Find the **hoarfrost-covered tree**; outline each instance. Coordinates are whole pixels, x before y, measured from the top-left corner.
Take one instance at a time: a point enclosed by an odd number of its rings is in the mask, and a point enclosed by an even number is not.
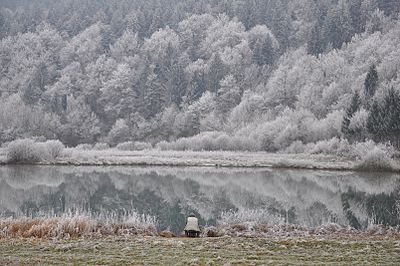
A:
[[[342,44],[351,40],[353,30],[351,24],[351,19],[348,6],[346,0],[339,0],[338,4],[336,7],[329,10],[325,19],[323,28],[324,32],[324,36],[327,40],[327,43],[331,45],[333,49],[341,48]]]
[[[371,99],[374,95],[378,85],[378,75],[377,70],[375,64],[374,64],[371,66],[370,67],[366,77],[364,84],[364,92],[367,99]]]
[[[384,122],[386,137],[389,141],[398,148],[400,148],[400,94],[398,90],[391,88],[385,98],[384,105]]]
[[[126,123],[124,119],[118,119],[113,126],[108,134],[107,138],[109,143],[114,145],[130,140],[131,136],[129,127]]]
[[[61,128],[61,138],[62,142],[68,145],[76,145],[80,143],[91,143],[97,140],[100,134],[101,130],[100,126],[100,122],[95,113],[91,111],[90,107],[86,104],[82,98],[78,98],[68,97],[68,106]]]
[[[132,57],[134,56],[139,52],[140,46],[139,40],[137,34],[133,34],[132,32],[125,31],[123,35],[113,44],[111,45],[110,50],[112,55],[116,60],[120,61],[124,60],[124,58],[128,57]]]
[[[73,38],[71,40],[61,52],[61,62],[66,65],[74,61],[80,62],[82,65],[86,65],[91,62],[97,59],[97,57],[103,53],[108,49],[107,45],[109,44],[108,38],[109,38],[110,31],[108,26],[101,23],[96,23],[91,26],[81,33]]]
[[[173,66],[172,72],[171,76],[172,76],[170,81],[171,83],[171,90],[170,95],[171,99],[170,99],[172,104],[173,102],[177,107],[181,106],[182,100],[185,95],[188,82],[187,82],[185,73],[183,67],[178,63],[177,65]]]
[[[224,1],[206,0],[192,1],[170,0],[167,8],[163,0],[132,1],[92,0],[38,1],[4,1],[0,11],[0,101],[2,105],[0,116],[0,142],[23,136],[28,137],[39,134],[47,137],[56,137],[70,145],[86,142],[107,141],[114,145],[123,139],[156,142],[164,140],[174,141],[181,137],[203,138],[205,131],[220,131],[210,136],[219,138],[218,149],[264,149],[273,151],[290,147],[292,143],[305,149],[307,143],[343,136],[351,140],[362,140],[368,137],[377,141],[397,143],[395,118],[397,108],[386,96],[398,97],[390,89],[398,90],[400,86],[399,76],[400,24],[398,17],[400,6],[397,1],[371,0],[313,0],[285,1],[274,0]],[[355,90],[361,94],[356,104],[348,104]],[[129,138],[119,137],[128,130]],[[19,105],[13,117],[13,104]],[[355,108],[360,100],[363,106]]]
[[[323,53],[325,49],[325,41],[326,41],[323,37],[323,32],[322,34],[320,25],[317,24],[312,27],[312,30],[310,34],[309,40],[307,44],[308,53],[315,55],[319,55]]]
[[[221,87],[217,94],[216,107],[216,109],[219,115],[225,119],[227,115],[234,107],[240,103],[241,97],[241,90],[237,83],[236,79],[231,75],[227,75],[220,83]]]
[[[226,67],[222,61],[218,53],[212,57],[210,64],[208,79],[208,86],[209,90],[216,93],[219,89],[220,85],[220,81],[225,77],[226,73],[227,72]]]
[[[150,118],[161,112],[166,101],[165,96],[166,98],[166,91],[164,85],[160,83],[160,82],[156,73],[159,70],[153,65],[148,66],[147,75],[145,86],[144,97],[144,102],[146,117]]]
[[[377,101],[374,101],[370,109],[368,118],[367,123],[367,128],[369,133],[375,141],[379,142],[382,141],[386,132],[385,131],[386,129],[384,111],[383,109]]]
[[[139,98],[137,90],[135,87],[135,72],[126,64],[119,64],[117,68],[112,74],[111,78],[105,82],[104,86],[101,90],[101,100],[104,104],[104,110],[108,117],[115,120],[118,118],[121,118],[137,111],[135,106],[138,106],[138,98]]]
[[[121,86],[125,86],[125,88],[132,86],[129,81],[134,77],[128,77],[122,73],[123,67],[120,67],[119,72],[117,68],[118,65],[115,59],[104,55],[99,57],[96,61],[89,64],[85,69],[86,76],[81,75],[81,85],[84,89],[82,92],[86,102],[99,117],[101,119],[106,119],[106,113],[108,102],[108,97],[112,98],[114,103],[116,102],[115,98],[118,97],[114,94],[110,95],[109,86],[113,84],[117,85],[116,90],[121,90]],[[120,85],[117,79],[122,78]],[[129,76],[131,71],[127,71]],[[121,91],[126,94],[126,91]]]
[[[368,129],[370,133],[374,136],[377,141],[381,141],[383,140],[390,141],[399,148],[399,140],[400,126],[399,122],[400,116],[400,95],[398,91],[393,88],[391,88],[386,96],[382,105],[381,105],[376,102],[375,101],[370,111],[370,114],[368,118]]]
[[[26,105],[19,94],[14,94],[6,98],[0,100],[0,141],[10,141],[16,138],[21,138],[26,136],[26,132],[30,132],[32,135],[41,136],[48,138],[55,138],[59,136],[60,128],[60,124],[59,117],[56,115],[46,113],[43,107],[38,105],[34,106]]]
[[[282,1],[272,1],[271,4],[272,5],[271,9],[274,10],[266,19],[268,23],[266,24],[271,26],[271,28],[274,34],[280,45],[281,51],[285,51],[290,45],[290,37],[293,31],[293,29],[289,13],[283,10],[288,10],[288,3],[291,1],[284,0]]]
[[[253,57],[255,62],[259,65],[272,64],[275,56],[275,53],[273,45],[273,41],[269,35],[268,35],[265,40],[261,41],[257,41],[254,45],[253,52]]]
[[[358,141],[363,141],[368,137],[367,124],[369,113],[368,111],[362,108],[355,113],[354,113],[350,120],[349,129],[352,132],[352,136],[348,137],[351,139],[349,140],[354,139]]]
[[[354,133],[349,127],[351,119],[355,113],[359,110],[361,103],[360,97],[358,93],[359,92],[355,92],[352,98],[350,105],[347,109],[344,118],[343,116],[342,128],[342,132],[346,135],[348,136]]]
[[[193,75],[188,85],[188,87],[185,101],[187,102],[185,103],[191,103],[196,101],[202,96],[206,89],[205,73],[200,70],[201,71],[196,71]]]

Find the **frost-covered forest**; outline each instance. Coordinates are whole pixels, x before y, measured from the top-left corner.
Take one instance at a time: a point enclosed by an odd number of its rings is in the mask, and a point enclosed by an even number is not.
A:
[[[112,146],[134,143],[156,146],[165,149],[278,151],[303,152],[311,142],[355,142],[370,139],[376,142],[390,142],[395,146],[400,147],[400,28],[400,1],[394,0],[148,0],[65,0],[61,1],[41,0],[0,0],[0,144],[20,138],[35,137],[59,140],[69,147],[84,143],[107,143]]]

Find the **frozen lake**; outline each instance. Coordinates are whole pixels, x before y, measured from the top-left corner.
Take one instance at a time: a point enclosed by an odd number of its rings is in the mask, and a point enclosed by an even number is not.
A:
[[[159,229],[170,229],[178,233],[184,226],[185,218],[190,212],[197,213],[202,225],[212,225],[227,219],[256,219],[262,222],[286,222],[310,226],[317,226],[325,223],[334,222],[344,226],[350,225],[357,228],[364,228],[371,223],[381,223],[391,225],[400,225],[400,175],[389,173],[346,172],[310,170],[260,169],[242,169],[163,167],[126,167],[18,166],[1,166],[0,171],[0,216],[5,217],[59,215],[65,212],[76,210],[107,214],[120,214],[130,210],[156,216],[159,222]],[[221,215],[225,212],[237,213],[229,215]]]

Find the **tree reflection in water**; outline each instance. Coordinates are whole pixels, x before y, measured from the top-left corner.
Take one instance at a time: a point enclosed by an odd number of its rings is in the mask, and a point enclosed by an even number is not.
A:
[[[71,167],[49,166],[6,166],[0,168],[0,213],[4,216],[23,216],[58,215],[69,210],[83,210],[98,214],[111,212],[115,215],[123,214],[130,210],[157,216],[160,229],[168,229],[178,232],[184,227],[186,216],[193,211],[200,219],[200,225],[215,225],[222,213],[227,211],[258,210],[268,211],[272,215],[282,217],[282,221],[310,226],[316,226],[331,222],[363,229],[370,223],[378,223],[390,225],[400,225],[400,176],[395,174],[297,170],[267,169],[239,169],[152,167]]]

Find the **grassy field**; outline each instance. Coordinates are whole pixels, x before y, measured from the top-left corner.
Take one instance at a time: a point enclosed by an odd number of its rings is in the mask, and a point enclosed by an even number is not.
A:
[[[313,265],[317,264],[380,265],[400,265],[400,242],[395,240],[358,240],[307,240],[299,238],[284,239],[248,238],[232,238],[228,237],[216,238],[199,238],[195,239],[181,238],[142,237],[128,238],[110,237],[112,238],[56,240],[18,239],[0,239],[0,265],[138,265],[144,264],[184,265],[263,265],[267,264],[280,265],[306,264]]]

